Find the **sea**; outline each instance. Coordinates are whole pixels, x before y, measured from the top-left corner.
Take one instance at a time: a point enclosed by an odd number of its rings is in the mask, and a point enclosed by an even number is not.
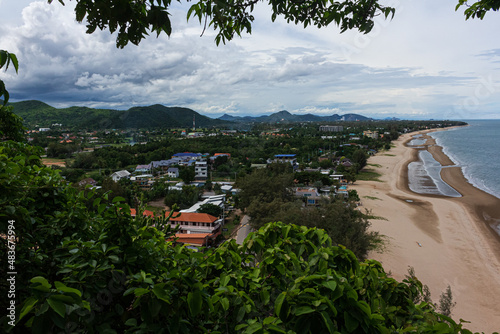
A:
[[[443,152],[458,166],[460,166],[465,177],[474,186],[500,198],[500,120],[467,120],[469,126],[454,128],[449,130],[433,132],[429,135],[436,139],[436,143],[443,148]]]

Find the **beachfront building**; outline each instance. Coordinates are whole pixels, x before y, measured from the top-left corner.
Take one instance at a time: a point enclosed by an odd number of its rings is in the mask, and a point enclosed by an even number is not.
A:
[[[299,198],[303,199],[306,206],[316,206],[320,204],[320,201],[321,197],[316,188],[312,187],[298,187],[294,189],[295,193],[295,196]]]

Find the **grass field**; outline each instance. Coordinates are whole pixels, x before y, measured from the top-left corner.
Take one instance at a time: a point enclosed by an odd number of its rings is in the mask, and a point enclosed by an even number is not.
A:
[[[371,169],[365,168],[367,169],[364,169],[357,175],[356,180],[363,181],[372,181],[383,182],[378,178],[382,175],[376,172]]]

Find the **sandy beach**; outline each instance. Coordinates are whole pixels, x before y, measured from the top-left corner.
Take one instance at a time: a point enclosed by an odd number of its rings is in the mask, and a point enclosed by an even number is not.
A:
[[[351,187],[357,190],[364,208],[370,210],[372,215],[382,219],[371,220],[372,229],[379,232],[387,237],[386,248],[383,253],[372,253],[369,257],[381,262],[387,272],[391,273],[394,278],[402,280],[407,273],[409,266],[413,267],[418,278],[430,288],[433,301],[437,303],[442,292],[450,285],[456,306],[452,311],[452,316],[456,321],[463,319],[471,322],[463,326],[471,330],[488,333],[500,330],[500,237],[488,226],[492,219],[500,219],[500,199],[482,191],[469,184],[462,173],[460,167],[453,167],[453,162],[445,155],[440,147],[435,145],[434,139],[426,135],[427,131],[422,131],[423,137],[427,139],[423,149],[427,149],[439,163],[447,167],[442,170],[442,179],[460,193],[463,197],[454,198],[435,195],[422,195],[411,191],[408,186],[408,163],[418,160],[418,149],[406,146],[416,133],[402,135],[391,150],[379,153],[368,160],[368,168],[381,174],[380,181],[359,181]]]

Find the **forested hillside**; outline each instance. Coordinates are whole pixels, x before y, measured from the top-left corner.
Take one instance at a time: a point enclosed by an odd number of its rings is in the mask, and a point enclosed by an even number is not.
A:
[[[31,127],[49,127],[53,124],[62,124],[62,126],[70,128],[97,129],[151,128],[192,127],[193,123],[193,117],[195,117],[197,127],[210,127],[225,124],[227,124],[227,121],[216,120],[202,115],[188,108],[172,107],[167,107],[158,104],[150,106],[138,107],[134,107],[127,110],[97,109],[77,106],[58,109],[39,101],[30,101],[26,101],[11,103],[14,108],[14,112],[23,118],[26,126]]]

